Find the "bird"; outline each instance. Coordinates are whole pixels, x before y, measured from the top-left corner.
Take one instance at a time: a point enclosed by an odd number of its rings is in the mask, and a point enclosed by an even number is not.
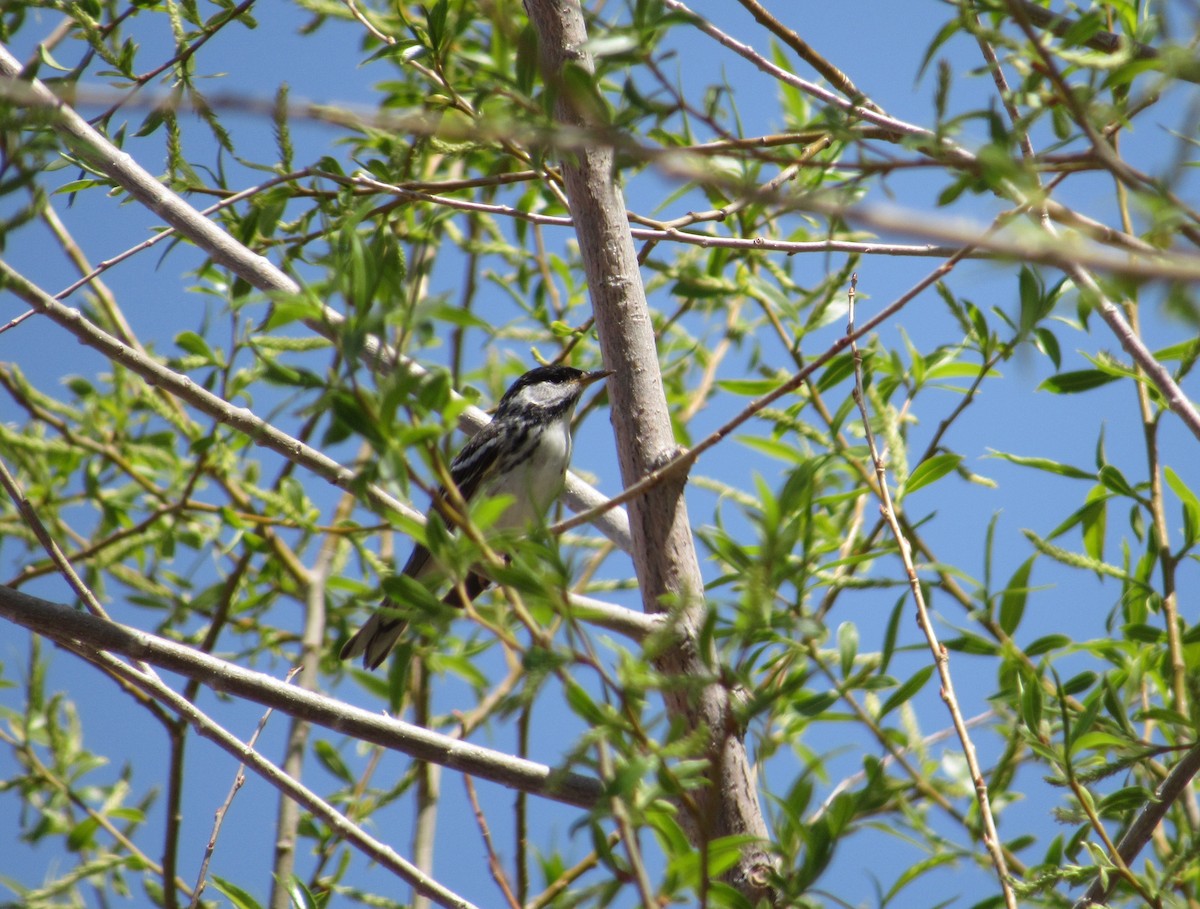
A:
[[[517,378],[501,398],[491,422],[482,427],[463,447],[450,464],[449,474],[463,501],[469,503],[478,497],[509,495],[512,500],[494,526],[497,530],[520,529],[541,521],[562,490],[572,451],[571,423],[577,403],[587,387],[612,375],[612,370],[585,371],[564,365],[538,366]],[[378,609],[344,645],[339,656],[344,661],[361,655],[364,668],[374,670],[384,661],[408,625],[390,598],[385,598]],[[427,547],[417,542],[400,574],[420,580],[434,573],[436,566]],[[444,485],[436,491],[426,520],[445,520],[444,512],[450,502],[450,494]],[[466,597],[472,601],[490,583],[483,576],[472,572],[463,584]],[[457,597],[450,602],[463,605]]]

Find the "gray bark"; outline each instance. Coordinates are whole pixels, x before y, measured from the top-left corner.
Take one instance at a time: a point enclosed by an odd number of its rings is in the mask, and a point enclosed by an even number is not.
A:
[[[772,866],[764,845],[768,835],[758,800],[754,773],[733,713],[731,693],[718,680],[714,653],[701,651],[699,632],[704,618],[703,585],[685,501],[686,477],[672,477],[629,503],[632,554],[646,612],[672,611],[678,631],[677,642],[655,658],[658,668],[678,680],[663,692],[670,715],[706,732],[713,787],[692,793],[697,809],[682,806],[679,819],[697,847],[720,836],[750,835],[763,842],[748,848],[727,879],[753,902],[769,893],[766,882]],[[616,184],[613,149],[595,146],[566,156],[561,167],[589,287],[605,366],[615,371],[608,383],[622,482],[629,487],[677,452],[658,363],[654,334],[622,194]],[[556,94],[556,118],[564,127],[596,126],[574,101],[560,77],[566,65],[593,71],[592,61],[583,48],[588,35],[578,0],[526,0],[526,9],[538,34],[546,89]]]

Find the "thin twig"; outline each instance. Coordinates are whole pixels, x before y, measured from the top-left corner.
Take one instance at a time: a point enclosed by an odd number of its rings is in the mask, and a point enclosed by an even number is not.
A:
[[[253,770],[271,785],[295,799],[369,857],[431,897],[439,905],[456,909],[474,909],[472,904],[421,872],[388,845],[372,837],[314,792],[284,773],[274,764],[231,734],[193,704],[156,679],[145,674],[106,653],[98,651],[88,652],[90,647],[73,644],[72,648],[139,688],[174,711],[196,729],[200,735],[212,741]]]
[[[189,909],[196,909],[199,905],[200,898],[206,886],[207,873],[215,848],[221,827],[233,800],[244,784],[246,776],[245,771],[245,763],[240,763],[234,780],[225,800],[215,813],[213,828],[207,843],[197,878],[197,883],[192,895]],[[273,708],[268,708],[259,721],[254,731],[246,743],[247,748],[253,749],[273,712]],[[286,681],[290,682],[299,668],[294,668],[287,674]]]
[[[464,784],[480,833],[488,859],[488,866],[493,879],[501,890],[510,909],[520,909],[520,904],[515,895],[504,871],[503,865],[495,850],[489,826],[478,799],[474,784],[470,777],[463,777]]]
[[[853,395],[862,417],[865,438],[878,478],[876,486],[881,501],[881,512],[893,533],[918,613],[918,621],[932,654],[941,684],[941,696],[946,705],[962,747],[975,790],[984,830],[983,839],[998,877],[1007,909],[1018,909],[1004,854],[991,809],[986,780],[979,763],[966,721],[959,706],[949,668],[949,654],[939,641],[926,605],[920,581],[913,563],[909,544],[898,519],[898,507],[892,500],[886,477],[886,466],[872,432],[863,389],[861,354],[857,346],[854,325],[854,312],[857,278],[856,274],[851,277],[848,299],[849,306],[847,332],[854,361],[855,385]]]
[[[370,33],[373,36],[385,44],[390,46],[395,45],[397,39],[383,33],[358,6],[355,0],[343,0],[354,18],[362,24]]]

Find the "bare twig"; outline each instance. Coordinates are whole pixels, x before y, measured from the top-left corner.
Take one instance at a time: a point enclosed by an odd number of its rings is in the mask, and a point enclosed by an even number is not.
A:
[[[396,39],[383,33],[358,6],[355,0],[343,0],[353,17],[368,30],[370,34],[388,46],[396,44]]]
[[[197,883],[192,895],[189,909],[196,909],[200,903],[200,898],[206,886],[207,873],[224,819],[235,797],[245,783],[245,764],[241,763],[238,768],[233,782],[225,800],[215,813],[213,828],[206,846],[203,859],[197,877]],[[274,710],[269,708],[261,718],[254,731],[246,743],[246,748],[253,749]],[[289,682],[297,670],[293,669],[286,678]]]
[[[757,21],[782,41],[832,85],[844,94],[849,100],[882,114],[881,109],[862,92],[847,75],[814,49],[794,30],[786,26],[756,0],[739,0],[742,6],[755,17]]]
[[[464,783],[472,810],[476,820],[488,859],[489,871],[504,896],[506,902],[511,909],[520,909],[520,904],[515,895],[505,873],[502,863],[494,847],[490,829],[477,796],[473,781],[468,777],[464,777]]]
[[[876,487],[880,497],[881,511],[894,536],[917,610],[919,624],[933,656],[940,681],[942,698],[946,705],[962,747],[975,790],[984,829],[983,839],[990,856],[1002,889],[1007,909],[1018,909],[1002,846],[991,809],[986,780],[979,763],[966,721],[959,706],[949,668],[949,654],[938,639],[927,608],[919,578],[912,560],[910,547],[898,519],[898,508],[892,499],[888,486],[884,459],[877,446],[871,427],[863,390],[861,356],[855,341],[854,314],[857,275],[852,275],[848,296],[849,306],[847,333],[854,359],[855,381],[853,396],[861,414],[865,437],[877,475]]]
[[[155,679],[102,652],[91,652],[88,645],[73,644],[72,647],[161,702],[197,729],[199,733],[252,769],[270,784],[299,802],[362,852],[448,909],[474,909],[472,904],[421,872],[386,844],[372,837],[314,792],[281,771],[278,767],[232,735],[189,701]]]

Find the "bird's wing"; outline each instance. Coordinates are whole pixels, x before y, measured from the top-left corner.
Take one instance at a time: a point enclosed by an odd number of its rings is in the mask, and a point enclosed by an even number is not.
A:
[[[493,422],[484,426],[462,448],[450,465],[450,475],[464,501],[469,502],[496,468],[498,460],[500,434]],[[401,574],[417,577],[428,565],[431,555],[425,546],[419,543],[414,546]],[[449,499],[448,492],[444,486],[437,489],[428,517],[431,521],[435,515],[445,523]]]

